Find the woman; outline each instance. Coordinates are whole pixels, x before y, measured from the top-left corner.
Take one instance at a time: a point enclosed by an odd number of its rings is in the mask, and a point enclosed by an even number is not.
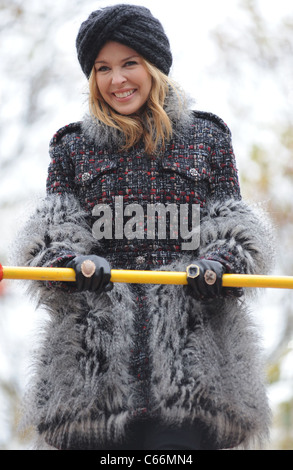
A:
[[[160,23],[146,8],[132,5],[116,5],[93,12],[81,26],[77,39],[78,56],[82,69],[89,80],[90,112],[83,121],[71,124],[58,131],[51,142],[51,156],[47,184],[47,197],[42,201],[23,232],[20,263],[32,266],[71,266],[76,272],[76,283],[35,283],[31,289],[50,314],[33,384],[29,391],[27,409],[42,443],[60,449],[223,449],[260,442],[268,435],[269,411],[264,384],[257,333],[248,313],[242,289],[222,289],[222,273],[266,273],[271,258],[267,226],[263,219],[242,201],[230,132],[222,120],[213,114],[189,110],[181,93],[168,78],[172,60],[169,42]],[[111,282],[110,268],[188,271],[188,286],[123,284]],[[155,208],[159,214],[156,225],[151,225],[149,211]],[[200,237],[196,238],[197,228],[197,213],[200,218]]]

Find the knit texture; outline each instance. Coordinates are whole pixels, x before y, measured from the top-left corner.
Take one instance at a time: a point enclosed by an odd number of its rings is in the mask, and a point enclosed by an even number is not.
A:
[[[172,56],[169,41],[160,22],[151,13],[147,8],[140,6],[121,4],[119,5],[111,6],[92,12],[88,19],[82,23],[76,40],[76,44],[78,57],[81,67],[87,78],[89,77],[95,61],[100,50],[108,41],[115,41],[125,45],[133,49],[168,76],[172,62]]]
[[[210,113],[196,112],[182,114],[180,122],[174,123],[174,137],[161,155],[145,156],[143,146],[138,144],[130,153],[120,151],[119,146],[124,144],[122,136],[114,129],[100,123],[90,116],[86,117],[83,123],[75,123],[60,129],[51,141],[50,150],[51,156],[47,184],[48,193],[64,194],[71,192],[77,196],[83,208],[88,214],[89,225],[91,228],[97,219],[93,214],[94,207],[101,204],[107,205],[112,214],[112,238],[100,240],[103,251],[107,256],[110,263],[117,268],[138,269],[148,269],[169,263],[181,256],[181,247],[184,240],[180,232],[176,238],[171,238],[168,226],[164,239],[137,238],[128,239],[115,237],[115,196],[121,196],[124,205],[137,204],[144,210],[144,229],[147,234],[147,207],[156,204],[172,204],[179,208],[186,204],[191,214],[193,205],[199,205],[203,210],[209,197],[220,200],[232,197],[237,199],[241,198],[236,164],[229,129],[221,119]],[[231,263],[237,263],[224,247],[221,253],[217,253],[217,257],[226,257],[227,270],[232,270]],[[176,98],[171,94],[168,98],[166,106],[169,110],[177,105]],[[122,215],[124,227],[129,218]]]

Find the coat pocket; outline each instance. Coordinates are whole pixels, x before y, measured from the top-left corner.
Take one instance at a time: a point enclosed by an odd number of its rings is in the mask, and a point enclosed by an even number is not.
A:
[[[94,184],[104,183],[108,177],[113,177],[117,172],[117,162],[108,160],[100,163],[98,162],[86,162],[76,171],[75,182],[76,185],[86,188]]]
[[[208,172],[206,167],[202,163],[196,164],[194,159],[188,159],[185,161],[170,159],[169,161],[166,158],[162,163],[162,168],[163,172],[168,173],[174,178],[179,177],[190,182],[191,184],[195,184],[199,182],[208,178]]]
[[[187,195],[188,201],[194,198],[202,200],[206,198],[209,182],[209,171],[203,161],[198,161],[194,158],[187,159],[173,158],[163,160],[161,170],[164,176],[165,186],[169,191],[181,199],[183,196],[183,200]]]
[[[206,159],[191,155],[190,157],[178,156],[171,158],[170,157],[163,159],[161,166],[161,170],[163,177],[165,190],[168,194],[170,199],[178,204],[191,203],[199,204],[203,206],[207,197],[209,186],[209,171]]]

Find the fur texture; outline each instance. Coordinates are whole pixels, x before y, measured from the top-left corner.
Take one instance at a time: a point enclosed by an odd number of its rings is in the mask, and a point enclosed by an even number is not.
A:
[[[185,94],[183,90],[177,86],[176,91],[170,88],[169,93],[164,106],[164,109],[172,123],[173,135],[182,137],[192,122],[192,111],[188,108],[192,106],[193,100]],[[86,114],[82,123],[82,130],[87,139],[96,143],[99,148],[108,149],[112,152],[122,147],[125,143],[125,137],[118,129],[112,128],[101,122],[96,118],[89,114]],[[145,122],[145,126],[147,127],[147,122]]]
[[[198,302],[191,298],[181,286],[156,286],[146,289],[148,314],[150,325],[149,342],[151,367],[149,416],[172,425],[201,419],[219,449],[239,445],[249,446],[255,439],[258,443],[267,436],[270,416],[264,384],[258,334],[243,300],[224,299],[208,302]],[[31,283],[31,293],[51,313],[44,332],[43,346],[38,354],[34,381],[28,393],[29,402],[25,406],[27,415],[46,444],[59,448],[73,448],[77,444],[83,448],[99,447],[107,449],[110,443],[121,441],[127,432],[127,426],[135,417],[139,395],[137,383],[130,373],[129,354],[135,335],[134,320],[137,308],[130,286],[116,284],[112,292],[96,297],[93,293],[69,294],[56,287],[50,288],[42,283]],[[82,211],[73,197],[50,196],[43,201],[23,232],[20,264],[42,265],[61,251],[80,253],[99,252],[99,248],[89,231]],[[231,250],[236,251],[242,266],[250,273],[266,272],[269,246],[264,245],[261,218],[241,201],[229,200],[225,205],[215,203],[208,208],[202,222],[201,256],[214,252],[219,243],[228,243]],[[167,269],[182,270],[193,260],[190,253]]]

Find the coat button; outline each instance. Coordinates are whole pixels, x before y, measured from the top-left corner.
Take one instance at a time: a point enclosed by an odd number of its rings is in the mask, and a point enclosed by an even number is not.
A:
[[[85,182],[89,180],[91,176],[90,173],[86,172],[87,173],[82,174],[82,181]]]
[[[193,176],[197,176],[198,173],[196,169],[195,168],[191,168],[190,171],[190,175]]]

